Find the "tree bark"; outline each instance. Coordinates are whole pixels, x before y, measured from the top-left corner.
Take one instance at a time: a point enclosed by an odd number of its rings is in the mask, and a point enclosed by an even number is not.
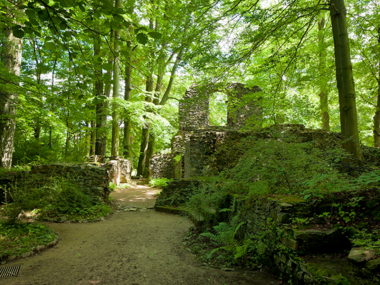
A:
[[[96,128],[95,121],[91,121],[91,134],[90,151],[90,155],[95,155],[95,150],[96,134]]]
[[[113,72],[114,70],[113,85],[113,98],[118,98],[120,89],[120,79],[119,58],[118,54],[120,50],[119,43],[118,43],[121,33],[121,29],[117,29],[115,32],[114,43],[114,51],[115,55]],[[112,107],[113,107],[112,118],[112,137],[111,156],[115,157],[119,157],[119,146],[120,142],[119,135],[119,116],[117,110],[117,105],[115,102]],[[122,8],[122,0],[116,0],[115,5],[115,9]]]
[[[183,49],[181,49],[177,56],[176,60],[172,68],[171,73],[171,74],[168,85],[163,96],[161,100],[160,105],[164,105],[167,101],[168,100],[175,77],[175,73],[177,69],[182,58],[183,53]]]
[[[334,42],[336,73],[337,84],[339,95],[340,116],[342,140],[342,146],[347,152],[353,156],[352,162],[359,163],[362,157],[359,145],[358,125],[356,105],[355,90],[353,77],[349,43],[346,18],[346,9],[343,0],[332,0],[330,7],[330,14],[332,25],[333,36]]]
[[[374,147],[379,148],[380,148],[380,61],[379,63],[379,71],[377,80],[378,86],[378,92],[376,109],[374,119],[374,131],[373,129],[374,137]],[[378,42],[380,45],[380,27],[378,27]]]
[[[0,168],[11,168],[12,162],[14,139],[16,124],[18,94],[9,86],[4,84],[0,88],[0,163]],[[3,30],[4,41],[2,45],[2,54],[1,59],[4,66],[10,73],[19,76],[21,72],[22,45],[23,43],[22,39],[14,37],[13,32],[11,27],[5,27]]]
[[[327,75],[326,62],[327,53],[326,49],[324,33],[325,31],[325,19],[322,15],[318,22],[318,30],[319,52],[319,71],[320,93],[319,95],[320,99],[320,103],[322,122],[322,129],[330,132],[330,126],[329,122],[330,120],[329,116],[328,95],[328,90],[327,85],[328,79]]]
[[[129,56],[126,58],[125,73],[125,92],[124,97],[125,101],[129,101],[130,99],[132,87],[131,89],[131,78],[132,74],[131,59],[132,59],[131,54],[132,50],[131,45],[131,41],[127,41],[127,51],[129,52]],[[131,148],[131,127],[130,123],[129,114],[127,114],[127,116],[125,120],[124,121],[124,138],[123,140],[124,150],[123,154],[125,158],[130,158],[132,157]]]
[[[103,88],[102,69],[100,63],[96,62],[94,67],[95,77],[95,95],[99,100],[96,106],[96,131],[95,154],[97,155],[106,156],[106,133],[105,126],[106,128],[107,117],[106,102],[100,97],[104,95],[103,92]],[[97,35],[94,40],[94,56],[100,55],[101,40],[99,35]],[[99,30],[99,22],[97,22],[96,29]]]
[[[142,138],[140,148],[140,152],[138,165],[137,174],[138,176],[142,175],[146,178],[145,174],[146,174],[145,170],[147,163],[147,157],[149,141],[150,129],[150,124],[146,121],[142,130]],[[153,91],[154,85],[153,78],[152,74],[147,77],[146,86],[146,90],[148,94],[147,95],[145,99],[146,102],[152,102],[152,99],[151,94]]]

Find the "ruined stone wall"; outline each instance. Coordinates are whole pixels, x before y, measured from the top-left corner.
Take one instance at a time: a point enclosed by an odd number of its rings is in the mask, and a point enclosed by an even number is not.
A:
[[[184,157],[184,177],[187,178],[202,176],[216,175],[224,169],[229,169],[234,167],[244,152],[244,146],[242,146],[242,139],[251,136],[255,139],[268,139],[272,137],[273,133],[277,131],[282,132],[284,137],[291,135],[296,136],[300,142],[312,142],[317,147],[322,149],[340,146],[340,134],[319,130],[306,129],[303,125],[291,124],[285,124],[264,129],[258,132],[240,132],[233,129],[219,128],[208,128],[195,130],[186,144],[186,149]]]
[[[85,164],[54,163],[56,164],[42,165],[38,165],[32,166],[30,171],[20,171],[13,173],[8,173],[6,177],[2,177],[0,183],[0,187],[3,188],[11,189],[15,187],[22,189],[28,189],[48,187],[54,187],[55,183],[60,183],[55,180],[58,179],[66,179],[75,184],[86,194],[99,197],[104,201],[108,201],[110,192],[109,185],[110,180],[107,170],[101,167]],[[3,191],[0,191],[0,204],[5,203]]]
[[[233,83],[228,86],[225,89],[228,96],[227,117],[227,126],[236,126],[239,128],[243,127],[248,124],[252,126],[257,125],[261,125],[262,113],[262,109],[258,103],[261,99],[261,97],[257,97],[252,94],[263,91],[257,86],[250,88],[245,87],[245,85],[240,83]]]
[[[103,167],[107,169],[110,178],[110,182],[112,182],[116,185],[119,185],[121,183],[129,183],[131,180],[132,165],[130,161],[126,159],[119,157],[105,157],[97,155],[93,155],[95,156],[90,156],[86,158],[87,163]]]
[[[162,153],[157,153],[151,158],[150,167],[150,177],[154,179],[161,178],[175,178],[175,176],[174,169],[175,169],[173,156],[171,153],[167,153],[161,154]]]
[[[186,91],[185,96],[181,101],[179,105],[179,126],[180,130],[190,130],[206,126],[209,124],[209,99],[207,94],[199,94],[198,87],[194,85]]]

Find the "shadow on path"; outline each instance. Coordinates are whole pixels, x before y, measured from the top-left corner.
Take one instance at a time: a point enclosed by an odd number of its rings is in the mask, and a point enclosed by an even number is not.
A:
[[[46,223],[59,233],[60,240],[57,246],[37,255],[7,263],[5,266],[22,265],[19,276],[0,279],[0,284],[28,284],[33,285],[54,284],[65,285],[96,284],[161,285],[197,285],[210,284],[227,285],[282,284],[276,279],[261,272],[228,272],[217,269],[208,269],[199,265],[194,256],[183,248],[181,241],[192,224],[190,220],[181,217],[146,209],[141,209],[131,212],[119,211],[104,221],[93,223]],[[138,185],[111,193],[119,205],[133,205],[145,208],[154,205],[154,196],[160,190],[146,186]]]

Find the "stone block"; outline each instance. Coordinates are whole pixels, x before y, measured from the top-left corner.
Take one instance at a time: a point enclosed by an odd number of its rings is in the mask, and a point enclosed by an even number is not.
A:
[[[283,237],[280,239],[282,243],[290,249],[295,251],[298,250],[298,246],[299,246],[298,242],[295,240],[284,237]]]
[[[380,268],[380,258],[375,258],[377,259],[370,260],[365,263],[365,267],[370,270],[372,271],[377,270]]]
[[[290,222],[290,219],[291,217],[289,213],[281,212],[280,211],[277,215],[276,219],[278,223],[282,224],[286,224]]]
[[[369,260],[375,256],[376,254],[376,252],[375,251],[359,247],[356,247],[352,248],[348,256],[348,260],[354,263],[361,263]]]

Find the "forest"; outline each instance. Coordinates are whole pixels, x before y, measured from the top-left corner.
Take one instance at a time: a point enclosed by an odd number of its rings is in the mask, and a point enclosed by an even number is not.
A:
[[[0,261],[5,262],[35,254],[58,243],[57,223],[109,222],[118,215],[147,214],[151,210],[187,215],[195,223],[182,241],[183,245],[206,266],[217,266],[228,272],[234,266],[250,270],[277,267],[282,279],[295,284],[377,284],[380,280],[380,253],[378,236],[380,232],[380,0],[141,0],[0,0],[0,187]],[[185,123],[192,125],[193,117],[181,112],[194,89],[199,93],[189,108],[195,109],[207,100],[207,131],[185,130]],[[235,107],[250,109],[253,103],[261,113],[237,131],[231,129],[231,111]],[[130,177],[121,183],[112,180],[113,171],[88,158],[106,157],[106,162],[124,163]],[[172,175],[153,177],[152,165],[169,157]],[[241,101],[231,100],[230,86],[242,86],[251,92]],[[327,273],[318,264],[331,261],[344,262],[332,265],[333,272]],[[228,275],[215,277],[213,284],[231,284]],[[95,233],[107,229],[99,223],[88,223]],[[179,138],[192,142],[178,149]],[[115,274],[109,284],[123,284]],[[342,268],[357,273],[342,276]],[[167,238],[165,230],[155,237]],[[179,284],[160,279],[163,284]],[[122,239],[121,231],[113,233]],[[37,224],[36,219],[50,224]],[[132,245],[122,250],[134,250]],[[66,279],[63,284],[75,284]],[[136,204],[126,204],[128,199]]]
[[[222,82],[240,82],[251,86],[258,85],[265,94],[261,103],[264,113],[261,123],[263,127],[278,123],[301,123],[309,127],[341,132],[355,144],[360,142],[369,146],[380,147],[379,86],[379,33],[378,19],[379,3],[375,1],[346,1],[347,12],[339,13],[339,9],[346,11],[343,1],[191,1],[187,2],[167,1],[103,1],[87,2],[67,0],[51,2],[37,1],[21,2],[1,1],[2,44],[1,63],[1,167],[6,167],[62,161],[77,162],[92,154],[133,158],[134,167],[142,174],[141,164],[158,151],[167,151],[172,137],[178,129],[178,105],[187,88],[195,83],[210,86]],[[224,93],[215,93],[211,102],[210,125],[225,125],[226,107]]]

